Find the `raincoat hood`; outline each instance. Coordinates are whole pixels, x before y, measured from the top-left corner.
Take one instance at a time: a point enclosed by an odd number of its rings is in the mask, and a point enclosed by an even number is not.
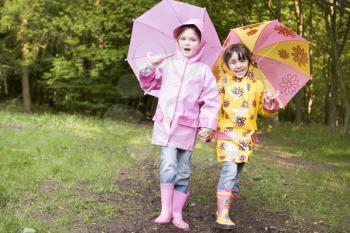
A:
[[[249,64],[248,70],[246,74],[241,78],[237,78],[234,74],[229,68],[224,61],[223,56],[224,55],[221,55],[213,66],[212,72],[213,70],[214,75],[217,79],[218,83],[219,81],[219,79],[223,78],[238,79],[242,79],[248,76],[249,73],[254,72],[251,70],[253,70],[252,66]],[[219,75],[220,74],[222,75]]]
[[[177,46],[176,47],[176,57],[185,59],[184,58],[188,59],[188,61],[192,63],[193,62],[199,61],[201,58],[205,49],[206,41],[205,41],[203,36],[204,28],[204,24],[202,20],[196,19],[190,19],[178,25],[173,31],[173,36]],[[178,35],[178,32],[183,25],[194,25],[198,28],[201,33],[201,40],[197,50],[192,56],[187,58],[183,56],[178,46],[176,35]]]

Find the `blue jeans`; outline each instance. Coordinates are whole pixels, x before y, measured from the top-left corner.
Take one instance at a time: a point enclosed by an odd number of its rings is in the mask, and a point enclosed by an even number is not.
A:
[[[176,148],[168,147],[162,147],[161,151],[160,162],[160,183],[173,183],[177,191],[184,193],[188,193],[189,184],[189,180],[191,173],[190,161],[192,155],[192,151],[189,151]]]
[[[245,163],[240,163],[230,162],[228,161],[223,163],[223,167],[221,172],[219,181],[217,186],[217,190],[232,190],[230,191],[235,192],[239,193],[239,187],[240,177],[244,164]]]

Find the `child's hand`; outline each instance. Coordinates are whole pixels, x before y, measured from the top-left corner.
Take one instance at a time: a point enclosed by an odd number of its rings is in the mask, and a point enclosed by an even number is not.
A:
[[[279,96],[280,92],[277,90],[276,94],[274,97],[273,94],[269,91],[268,90],[264,92],[264,102],[267,106],[271,106],[276,98]]]
[[[198,133],[199,139],[203,142],[210,142],[213,136],[213,130],[212,130],[208,128],[201,128]]]
[[[150,63],[153,67],[157,67],[158,66],[163,62],[164,58],[163,56],[159,55],[152,55],[151,56],[152,52],[148,52],[147,55],[147,57]]]

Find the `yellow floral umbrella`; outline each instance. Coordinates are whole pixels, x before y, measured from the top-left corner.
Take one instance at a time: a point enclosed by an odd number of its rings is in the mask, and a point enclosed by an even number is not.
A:
[[[226,48],[232,44],[237,43],[242,43],[246,45],[253,54],[257,67],[253,69],[255,76],[263,81],[265,88],[275,93],[280,92],[278,100],[283,108],[301,88],[311,79],[310,68],[309,42],[276,20],[266,22],[249,25],[231,30],[226,39],[223,46]],[[216,68],[222,65],[221,55],[214,65],[213,72],[219,72]]]

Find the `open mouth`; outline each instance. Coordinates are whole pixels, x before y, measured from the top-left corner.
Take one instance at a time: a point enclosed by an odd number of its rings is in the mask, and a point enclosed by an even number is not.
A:
[[[188,48],[184,48],[184,50],[188,52],[192,50]]]

